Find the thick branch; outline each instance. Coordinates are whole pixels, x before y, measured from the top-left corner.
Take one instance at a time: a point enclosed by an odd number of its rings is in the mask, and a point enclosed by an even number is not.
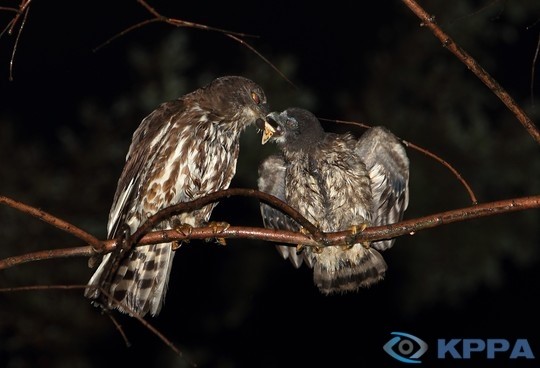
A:
[[[257,198],[262,201],[280,210],[291,217],[310,233],[315,240],[321,241],[325,235],[315,226],[311,223],[301,214],[298,211],[276,197],[272,195],[253,189],[230,188],[228,189],[219,191],[205,195],[205,196],[189,202],[185,202],[165,208],[149,218],[132,236],[130,240],[132,244],[138,243],[142,236],[148,232],[159,223],[173,215],[198,209],[206,205],[217,201],[226,197],[235,196],[244,196]]]
[[[500,214],[525,210],[529,209],[540,208],[540,195],[487,203],[439,213],[419,218],[403,221],[395,224],[368,228],[353,237],[350,231],[346,231],[331,233],[323,233],[324,241],[318,242],[301,233],[258,228],[232,226],[225,230],[216,232],[215,227],[208,227],[194,228],[188,235],[176,230],[157,231],[146,234],[140,240],[137,246],[166,242],[192,239],[233,238],[258,239],[281,244],[316,246],[330,246],[357,242],[383,240],[409,234],[447,224]],[[91,246],[83,247],[51,250],[32,253],[0,260],[0,269],[5,269],[28,262],[47,259],[80,256],[88,257],[96,254]],[[103,241],[105,253],[112,251],[116,244],[115,240]]]
[[[477,63],[475,59],[459,46],[436,24],[435,17],[429,14],[419,5],[413,0],[402,0],[411,10],[422,21],[421,25],[429,28],[438,39],[442,42],[443,46],[449,50],[461,61],[487,86],[492,90],[517,118],[536,142],[540,144],[540,131],[523,110],[503,88]]]

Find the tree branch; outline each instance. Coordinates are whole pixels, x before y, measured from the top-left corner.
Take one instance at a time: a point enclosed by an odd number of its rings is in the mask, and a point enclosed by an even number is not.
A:
[[[6,7],[0,7],[0,10],[11,11],[16,13],[14,17],[7,25],[1,33],[0,31],[0,39],[7,31],[8,35],[12,35],[17,24],[21,16],[23,17],[18,30],[14,44],[10,60],[9,76],[9,80],[13,82],[13,70],[14,60],[18,44],[24,27],[27,19],[30,7],[31,0],[21,0],[21,2],[18,9],[14,8]]]
[[[4,196],[0,196],[0,204],[4,204],[37,218],[57,228],[78,238],[91,245],[96,249],[102,249],[101,241],[92,235],[79,228],[40,209],[27,205]]]
[[[145,0],[137,0],[151,15],[153,18],[140,22],[125,29],[112,37],[105,42],[94,49],[94,52],[115,40],[134,30],[152,23],[165,23],[177,27],[182,27],[193,28],[208,31],[217,32],[221,33],[239,43],[254,53],[282,77],[286,82],[295,87],[293,83],[274,65],[265,57],[252,46],[240,38],[250,37],[255,38],[257,36],[218,28],[165,16],[160,13],[154,8],[149,5]]]
[[[291,207],[286,203],[274,196],[254,189],[230,188],[228,189],[214,192],[189,202],[185,202],[170,206],[161,210],[151,217],[131,236],[130,243],[134,244],[138,243],[142,236],[148,232],[154,227],[165,219],[177,214],[194,210],[227,197],[236,196],[244,196],[257,198],[262,201],[280,210],[284,213],[288,215],[301,225],[306,230],[307,230],[316,241],[321,242],[325,235],[316,226],[311,223],[301,214],[295,209]]]
[[[487,86],[491,89],[516,117],[536,142],[540,144],[540,131],[519,105],[514,100],[497,81],[494,80],[489,73],[478,64],[475,59],[471,56],[451,39],[436,23],[435,16],[428,14],[415,0],[402,0],[417,17],[422,21],[420,25],[429,28],[433,33],[442,43],[442,45],[450,51],[461,61]]]
[[[226,229],[217,231],[212,226],[195,228],[188,234],[175,230],[154,231],[142,236],[136,246],[195,239],[229,238],[257,239],[281,244],[315,246],[322,247],[373,241],[393,238],[408,234],[412,235],[420,231],[452,223],[484,217],[536,208],[540,208],[540,195],[510,199],[471,206],[404,221],[386,226],[368,227],[362,232],[353,235],[351,231],[346,231],[327,233],[319,232],[320,237],[318,241],[303,234],[289,231],[249,227],[232,226]],[[0,260],[0,270],[10,268],[24,263],[55,258],[61,258],[78,256],[89,257],[93,256],[97,253],[91,245],[86,247],[69,248],[36,252]],[[117,241],[113,240],[99,242],[103,245],[102,252],[107,253],[115,249]],[[249,193],[239,189],[230,189],[230,192],[220,194],[229,196],[238,191],[244,195]],[[157,215],[174,213],[173,206],[160,211]],[[253,191],[254,196],[258,196],[260,192]],[[203,201],[199,203],[207,203]]]
[[[474,205],[478,203],[478,201],[472,189],[459,172],[450,164],[445,160],[426,149],[405,140],[399,137],[396,137],[401,141],[404,146],[409,147],[433,159],[444,166],[451,171],[462,184],[468,192],[472,204]],[[344,124],[355,125],[367,129],[371,128],[371,126],[364,123],[349,121],[330,119],[319,118],[321,120],[334,122]]]

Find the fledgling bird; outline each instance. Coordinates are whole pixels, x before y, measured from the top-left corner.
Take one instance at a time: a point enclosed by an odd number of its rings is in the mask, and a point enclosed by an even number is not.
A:
[[[235,173],[241,132],[248,126],[265,117],[269,111],[266,97],[262,88],[251,80],[237,76],[226,76],[215,79],[207,85],[172,101],[163,103],[143,120],[134,133],[120,178],[109,215],[107,230],[109,239],[116,239],[125,231],[132,234],[151,216],[163,208],[179,203],[193,200],[219,190],[227,189]],[[174,255],[173,242],[135,247],[128,251],[120,249],[104,256],[88,285],[95,287],[86,289],[85,296],[92,299],[94,304],[108,310],[116,308],[121,312],[143,316],[149,312],[154,316],[160,312],[165,296]],[[207,224],[216,202],[190,212],[182,213],[160,223],[155,229],[167,229],[202,226]],[[101,287],[107,293],[101,293],[97,287]]]
[[[273,195],[295,208],[308,220],[325,232],[333,232],[355,229],[360,232],[364,226],[376,226],[394,223],[401,220],[408,205],[409,161],[403,146],[397,138],[384,127],[371,128],[358,138],[349,133],[341,134],[325,132],[317,118],[309,111],[298,108],[290,108],[280,113],[271,112],[265,122],[257,126],[263,130],[263,144],[270,140],[275,141],[281,154],[268,157],[260,164],[258,183],[259,190]],[[276,247],[285,260],[289,258],[295,267],[299,268],[304,260],[313,270],[314,283],[323,294],[351,292],[374,284],[383,279],[388,266],[379,251],[392,247],[394,238],[366,244],[343,245],[324,247],[317,250],[307,246],[298,254],[295,248],[282,245]],[[297,231],[301,230],[300,226],[287,215],[265,203],[260,203],[264,227]]]

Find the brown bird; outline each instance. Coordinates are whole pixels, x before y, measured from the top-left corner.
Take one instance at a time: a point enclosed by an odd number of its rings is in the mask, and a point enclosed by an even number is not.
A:
[[[239,152],[239,137],[246,127],[265,117],[268,112],[267,100],[263,89],[251,80],[237,76],[226,76],[216,79],[207,85],[175,100],[162,104],[142,121],[134,133],[119,181],[110,212],[107,230],[109,239],[114,239],[126,232],[132,235],[151,215],[168,206],[193,200],[219,190],[227,189],[236,171],[236,165]],[[152,245],[135,247],[127,251],[120,249],[104,256],[99,266],[90,280],[84,296],[93,299],[94,304],[108,310],[115,308],[124,313],[143,315],[149,312],[154,316],[159,313],[165,297],[174,254],[173,243],[163,243]],[[177,215],[160,223],[155,229],[166,229],[203,226],[207,224],[216,202],[194,211]],[[107,293],[101,293],[99,288],[103,289]]]
[[[366,226],[376,226],[394,223],[400,221],[408,204],[409,161],[403,146],[393,134],[383,127],[375,127],[368,130],[358,139],[350,133],[338,134],[325,132],[316,117],[308,111],[300,108],[290,108],[280,113],[274,112],[267,115],[267,124],[261,123],[258,128],[264,127],[263,144],[270,139],[277,143],[282,154],[268,157],[259,166],[258,190],[272,194],[300,212],[308,220],[327,233],[354,229],[359,232]],[[393,246],[394,238],[366,244],[331,246],[318,249],[305,247],[299,255],[293,247],[279,245],[277,249],[284,258],[289,258],[297,269],[305,261],[314,271],[314,283],[324,295],[357,290],[361,287],[366,287],[378,282],[384,277],[388,266],[379,251]],[[297,231],[301,230],[300,226],[292,219],[269,205],[261,203],[261,213],[265,227]]]

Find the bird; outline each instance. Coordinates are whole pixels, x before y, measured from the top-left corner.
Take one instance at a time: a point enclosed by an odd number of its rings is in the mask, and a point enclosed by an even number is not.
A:
[[[387,225],[402,220],[409,201],[409,160],[404,146],[396,136],[382,125],[370,128],[359,137],[350,132],[340,133],[326,132],[315,115],[306,109],[292,107],[280,112],[271,112],[257,127],[263,131],[262,144],[272,140],[279,149],[277,154],[271,154],[259,164],[257,184],[259,190],[272,195],[297,210],[308,220],[322,231],[331,232],[350,230],[357,233],[369,226]],[[368,243],[344,244],[322,247],[294,247],[283,245],[275,246],[282,257],[290,260],[297,269],[305,262],[313,271],[313,282],[323,295],[351,293],[371,286],[384,279],[388,266],[380,252],[392,247],[395,239],[385,239]],[[260,209],[264,228],[298,231],[305,231],[296,221],[271,205],[261,202]]]
[[[266,117],[269,107],[265,93],[261,87],[249,78],[233,75],[225,75],[217,78],[205,85],[174,100],[162,103],[143,120],[133,134],[123,169],[119,178],[108,220],[107,229],[108,239],[125,238],[136,231],[147,219],[165,207],[199,198],[216,191],[228,188],[235,173],[239,149],[239,138],[245,128]],[[170,241],[158,244],[133,247],[127,250],[120,247],[111,253],[106,254],[90,279],[85,290],[85,296],[105,311],[117,310],[132,316],[158,315],[164,302],[175,251],[179,245]],[[179,214],[156,225],[154,230],[183,229],[208,225],[211,214],[217,203],[211,203],[199,209]]]

